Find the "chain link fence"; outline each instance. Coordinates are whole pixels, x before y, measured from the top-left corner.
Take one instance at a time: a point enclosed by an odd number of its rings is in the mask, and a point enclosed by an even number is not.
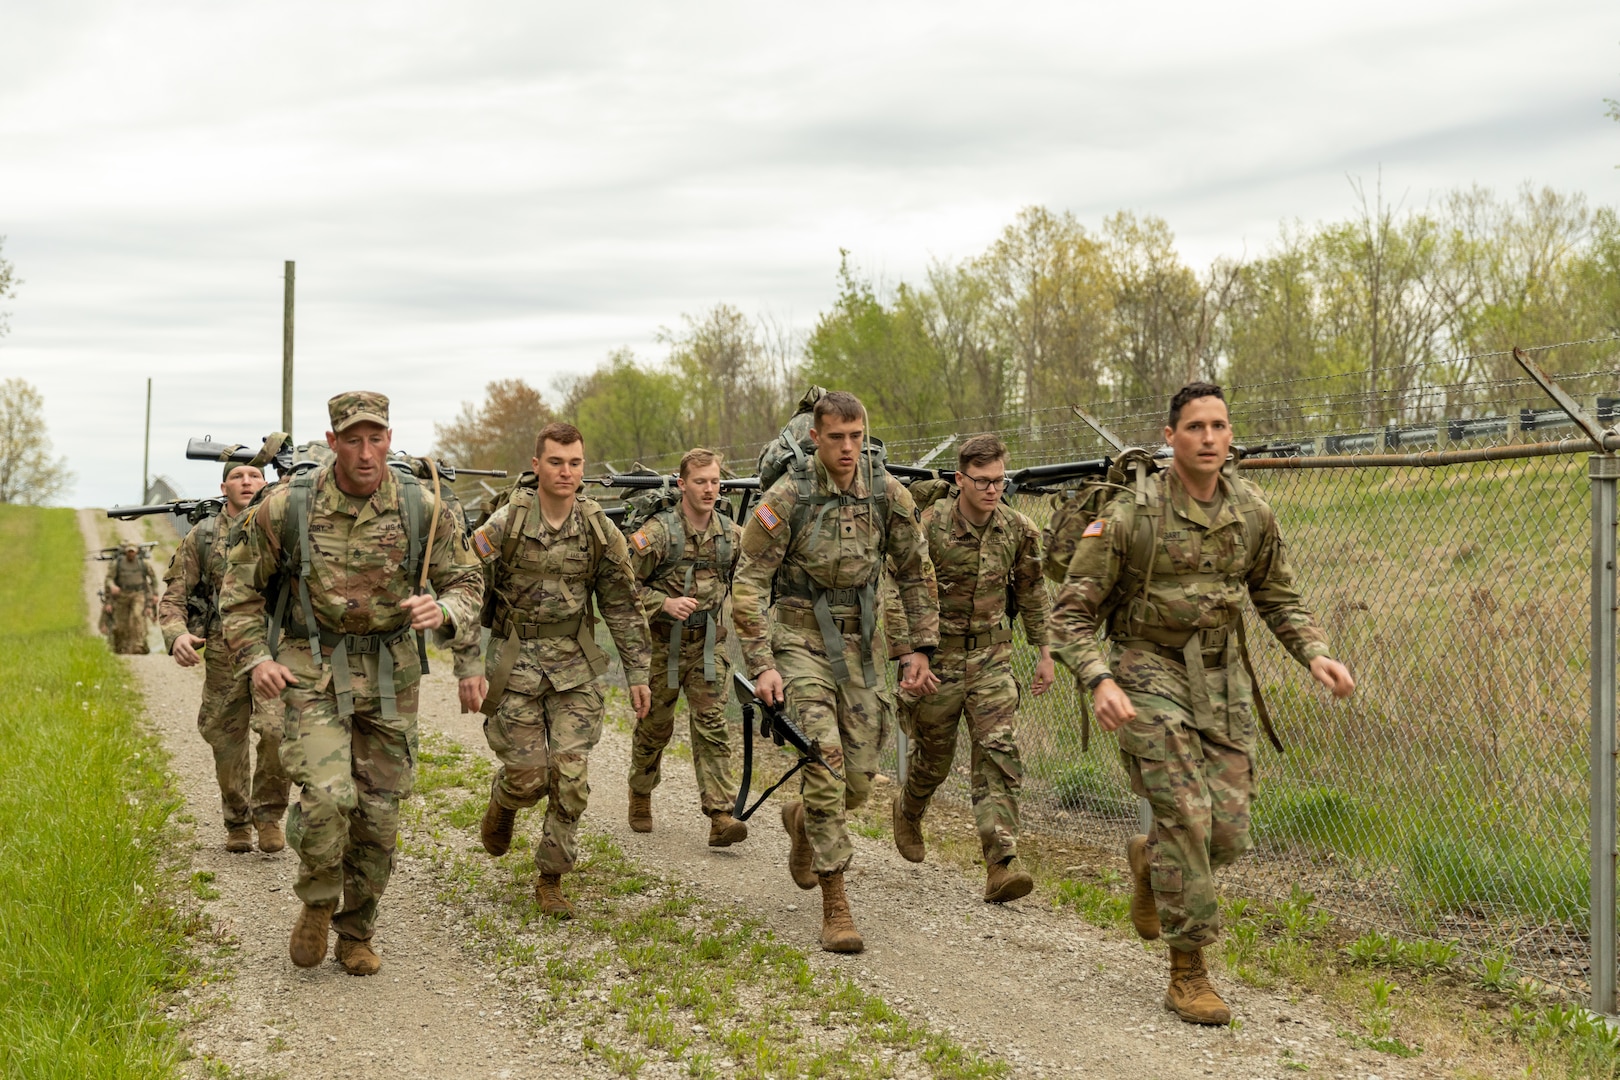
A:
[[[1504,352],[1398,373],[1399,390],[1369,390],[1369,372],[1228,389],[1237,439],[1271,459],[1246,461],[1243,475],[1259,484],[1276,513],[1300,589],[1359,683],[1348,702],[1333,702],[1248,613],[1253,661],[1286,753],[1259,745],[1252,853],[1221,874],[1226,892],[1280,900],[1299,887],[1353,926],[1458,941],[1470,953],[1506,953],[1516,967],[1577,994],[1591,991],[1591,915],[1592,485],[1586,469],[1592,445],[1531,379],[1513,374]],[[1137,829],[1137,810],[1112,736],[1093,725],[1090,749],[1082,752],[1080,700],[1073,679],[1062,673],[1053,692],[1023,701],[1019,732],[1026,772],[1022,806],[1026,829],[1116,853]],[[954,465],[953,437],[993,430],[1012,448],[1010,468],[1104,457],[1111,448],[1065,406],[883,432],[891,461],[910,463],[936,451],[939,464]],[[1608,339],[1566,347],[1560,384],[1607,427],[1620,415],[1620,359]],[[1088,406],[1127,442],[1150,446],[1161,442],[1163,400],[1143,398]],[[967,801],[969,752],[964,732],[944,797]],[[1014,505],[1044,527],[1053,497],[1017,496]],[[1019,626],[1014,665],[1027,686],[1036,659]],[[746,475],[758,447],[732,447],[726,456]],[[883,768],[899,772],[892,741]],[[1435,464],[1445,453],[1482,459]]]

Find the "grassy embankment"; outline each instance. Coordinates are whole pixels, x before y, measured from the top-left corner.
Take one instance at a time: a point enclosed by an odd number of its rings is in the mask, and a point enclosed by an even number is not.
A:
[[[181,929],[162,899],[169,884],[163,861],[164,831],[174,807],[156,748],[138,729],[139,701],[123,667],[86,628],[82,593],[83,547],[72,511],[0,506],[0,646],[0,1075],[23,1077],[157,1077],[171,1074],[182,1053],[181,1043],[160,1019],[156,996],[184,975]]]

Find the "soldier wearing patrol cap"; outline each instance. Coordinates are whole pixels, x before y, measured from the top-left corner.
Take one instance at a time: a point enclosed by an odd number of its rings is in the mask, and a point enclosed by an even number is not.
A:
[[[1132,923],[1143,939],[1166,938],[1172,969],[1164,1005],[1189,1023],[1226,1024],[1231,1013],[1210,983],[1201,952],[1218,939],[1221,922],[1212,873],[1248,851],[1257,711],[1243,640],[1243,609],[1248,599],[1288,652],[1338,698],[1352,694],[1355,683],[1344,665],[1330,658],[1325,634],[1296,591],[1274,515],[1254,483],[1225,473],[1233,435],[1223,391],[1211,382],[1193,382],[1172,397],[1164,437],[1174,453],[1171,467],[1140,480],[1141,488],[1119,493],[1081,535],[1052,615],[1053,652],[1092,693],[1100,725],[1118,733],[1121,757],[1134,791],[1153,807],[1154,834],[1133,836],[1126,849],[1135,887],[1131,908]],[[1099,647],[1097,631],[1107,627],[1108,651]]]
[[[390,878],[398,829],[398,802],[412,791],[420,669],[414,632],[449,626],[460,633],[476,625],[483,578],[455,516],[413,477],[388,466],[391,436],[385,395],[351,391],[329,399],[331,463],[296,474],[248,511],[241,538],[231,549],[221,600],[224,633],[240,673],[250,673],[256,692],[279,694],[289,710],[282,755],[288,773],[303,789],[288,818],[287,841],[301,859],[295,890],[304,905],[288,942],[291,959],[300,967],[314,967],[325,957],[331,927],[338,931],[337,957],[350,975],[374,974],[381,962],[371,945],[379,901]],[[437,597],[418,593],[423,568]],[[269,626],[272,610],[280,618],[278,642]]]

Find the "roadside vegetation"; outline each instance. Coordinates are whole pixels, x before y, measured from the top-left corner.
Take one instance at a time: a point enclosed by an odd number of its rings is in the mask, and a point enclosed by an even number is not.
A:
[[[511,852],[497,864],[484,854],[476,836],[493,768],[486,759],[445,738],[427,734],[422,743],[415,798],[406,804],[403,853],[429,861],[441,886],[440,899],[477,931],[476,944],[499,969],[501,979],[521,991],[532,1036],[583,1049],[623,1076],[636,1077],[650,1062],[675,1062],[690,1077],[885,1077],[916,1073],[961,1080],[1006,1076],[1006,1065],[980,1056],[939,1032],[909,1019],[843,976],[818,972],[804,951],[783,942],[757,917],[701,898],[696,890],[630,860],[611,838],[581,825],[581,867],[565,881],[577,917],[566,923],[544,918],[532,900],[534,814],[521,819]]]
[[[1318,906],[1314,895],[1296,887],[1289,897],[1268,901],[1229,895],[1223,900],[1224,931],[1220,944],[1205,954],[1220,979],[1283,993],[1293,1000],[1319,998],[1348,1045],[1398,1058],[1418,1058],[1444,1075],[1469,1079],[1518,1075],[1553,1080],[1614,1080],[1620,1076],[1620,1030],[1567,993],[1515,968],[1507,953],[1467,953],[1455,942],[1360,931]],[[1027,827],[1020,839],[1020,861],[1037,881],[1035,897],[1119,936],[1136,940],[1129,922],[1130,883],[1123,857]],[[975,875],[984,872],[971,813],[947,797],[933,802],[924,825],[931,857]],[[874,839],[889,839],[888,798],[893,788],[884,784],[858,813],[860,833]],[[1289,1071],[1307,1071],[1305,1062],[1283,1060]],[[1162,943],[1142,943],[1145,950],[1163,952]]]
[[[146,1078],[172,1075],[183,1053],[181,1039],[162,1020],[162,996],[188,978],[184,925],[165,900],[175,883],[165,860],[168,822],[177,802],[167,786],[161,753],[138,726],[140,703],[123,667],[86,627],[82,587],[83,548],[73,511],[0,505],[0,612],[0,796],[0,1075],[24,1078]]]

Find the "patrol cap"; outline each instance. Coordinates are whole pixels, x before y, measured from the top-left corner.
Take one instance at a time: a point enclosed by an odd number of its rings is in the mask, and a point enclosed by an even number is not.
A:
[[[328,407],[332,433],[340,433],[357,423],[370,422],[385,428],[389,427],[388,411],[390,402],[387,396],[376,392],[360,391],[339,393],[329,400]]]
[[[136,543],[128,542],[121,546],[124,553],[139,553],[139,547]]]
[[[234,461],[225,463],[222,472],[222,482],[228,481],[235,470],[239,468],[248,467],[255,469],[263,478],[263,469],[259,466],[250,462],[244,462]]]

